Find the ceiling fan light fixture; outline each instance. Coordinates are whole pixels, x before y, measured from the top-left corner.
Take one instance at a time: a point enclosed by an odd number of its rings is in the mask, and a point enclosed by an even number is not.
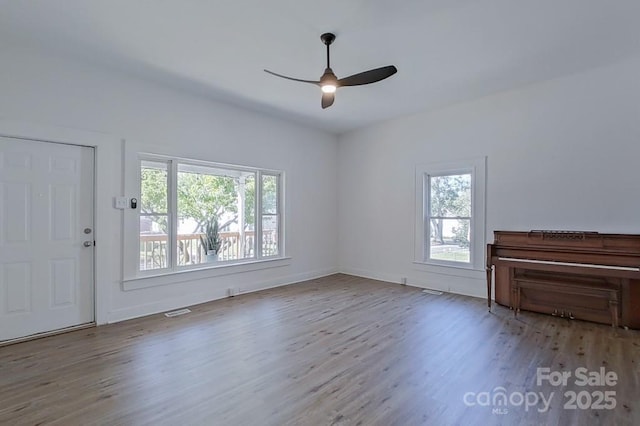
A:
[[[335,93],[337,88],[336,85],[329,83],[325,84],[324,83],[321,87],[322,92],[325,93]]]
[[[320,79],[320,86],[323,93],[335,93],[338,85],[338,80],[336,76],[330,67],[327,67],[324,72]]]

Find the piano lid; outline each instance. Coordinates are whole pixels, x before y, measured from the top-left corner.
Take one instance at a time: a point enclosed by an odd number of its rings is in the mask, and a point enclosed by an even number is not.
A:
[[[527,232],[519,231],[494,231],[494,245],[515,247],[530,248],[536,247],[545,248],[563,247],[569,250],[573,249],[580,250],[588,250],[608,252],[621,252],[627,254],[635,254],[640,255],[640,235],[634,234],[607,234],[589,231],[532,230]]]

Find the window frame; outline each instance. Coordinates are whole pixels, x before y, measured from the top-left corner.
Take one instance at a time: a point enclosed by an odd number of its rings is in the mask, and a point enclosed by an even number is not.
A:
[[[417,165],[415,173],[416,191],[415,234],[414,263],[450,268],[457,268],[471,270],[483,270],[485,246],[485,222],[486,210],[485,206],[486,188],[486,157],[476,158],[475,159]],[[471,214],[469,221],[471,242],[469,246],[470,254],[469,262],[465,262],[437,259],[431,259],[430,254],[431,247],[430,240],[430,189],[430,178],[435,177],[456,175],[471,174]]]
[[[168,225],[167,236],[168,242],[167,267],[146,270],[140,269],[139,254],[136,259],[135,276],[140,278],[158,276],[169,275],[191,271],[222,268],[233,266],[256,263],[285,258],[283,207],[284,199],[284,171],[245,166],[148,153],[138,153],[136,164],[136,188],[138,199],[142,200],[141,187],[141,172],[143,162],[158,162],[167,163],[167,209]],[[214,264],[206,263],[191,265],[179,265],[177,249],[178,219],[177,180],[179,165],[197,166],[238,172],[253,173],[256,179],[254,207],[255,211],[254,242],[254,257],[247,258],[219,261]],[[270,256],[262,256],[262,179],[263,175],[276,176],[276,189],[277,241],[278,253]],[[140,209],[136,209],[136,235],[135,239],[139,253],[140,241],[140,218],[142,214]]]

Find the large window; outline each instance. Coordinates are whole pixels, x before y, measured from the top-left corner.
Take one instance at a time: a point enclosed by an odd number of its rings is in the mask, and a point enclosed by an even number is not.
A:
[[[206,264],[212,266],[281,256],[281,172],[176,159],[148,156],[140,160],[140,186],[139,271],[185,269]]]
[[[418,166],[416,170],[416,194],[417,198],[416,225],[418,233],[416,240],[416,261],[445,266],[455,266],[480,269],[482,264],[484,241],[484,203],[485,181],[485,158],[463,162]]]

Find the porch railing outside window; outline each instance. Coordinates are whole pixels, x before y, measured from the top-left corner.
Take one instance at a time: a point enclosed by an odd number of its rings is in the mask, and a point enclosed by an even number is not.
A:
[[[141,234],[140,239],[140,270],[160,269],[167,267],[166,263],[168,244],[168,236],[163,234]],[[221,232],[220,235],[223,241],[221,250],[218,254],[218,260],[223,261],[235,260],[254,257],[253,251],[255,235],[255,231],[245,231],[244,236],[244,253],[242,253],[241,236],[239,232]],[[205,262],[206,255],[200,242],[201,233],[189,234],[178,235],[178,262],[180,266],[201,264]],[[276,231],[263,230],[262,246],[265,256],[277,255],[277,236]]]

